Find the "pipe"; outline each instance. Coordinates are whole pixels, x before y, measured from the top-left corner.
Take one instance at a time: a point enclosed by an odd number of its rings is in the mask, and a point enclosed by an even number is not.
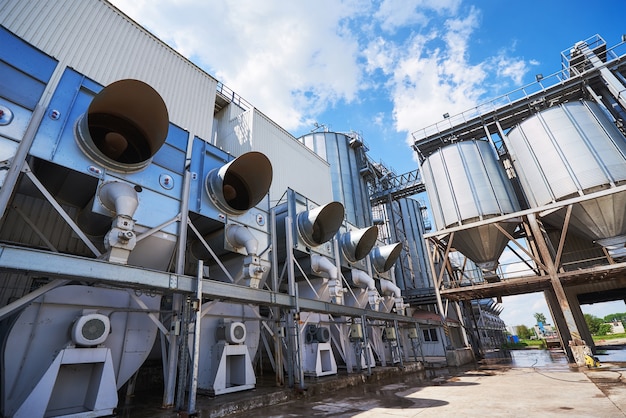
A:
[[[338,275],[338,269],[330,260],[325,257],[315,254],[311,254],[311,268],[315,273],[319,273],[324,272],[328,274],[331,279],[337,279]]]
[[[380,279],[381,291],[383,295],[389,296],[393,296],[396,298],[400,298],[402,297],[401,293],[401,289],[390,281],[385,279]]]
[[[371,277],[365,272],[357,269],[352,269],[352,280],[355,285],[361,288],[365,288],[368,290],[376,290],[375,280]]]
[[[390,281],[385,279],[380,279],[380,283],[381,289],[382,294],[386,296],[393,296],[396,310],[396,313],[404,315],[404,310],[410,305],[405,304],[401,294],[401,289],[397,285]]]
[[[227,242],[229,242],[232,246],[236,248],[245,247],[248,255],[258,255],[258,241],[253,235],[248,228],[243,226],[231,224],[232,225],[227,225],[225,234]]]

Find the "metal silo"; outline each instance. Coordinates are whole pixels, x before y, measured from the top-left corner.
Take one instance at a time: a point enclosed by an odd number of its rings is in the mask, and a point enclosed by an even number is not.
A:
[[[531,207],[537,207],[571,198],[582,196],[619,185],[626,180],[626,140],[596,102],[580,101],[562,104],[543,111],[519,124],[504,138],[523,190]],[[597,242],[608,250],[615,257],[624,256],[624,243],[626,239],[626,193],[620,192],[582,201],[573,206],[569,227],[581,235]],[[557,211],[548,215],[543,219],[555,225],[563,225],[565,211]]]
[[[367,186],[361,172],[367,166],[365,145],[356,133],[348,134],[329,132],[318,132],[299,137],[300,141],[329,163],[331,172],[333,198],[344,205],[346,213],[346,219],[349,223],[358,227],[366,227],[372,225],[371,208]]]
[[[439,149],[428,156],[422,164],[422,175],[430,201],[433,217],[438,230],[464,225],[515,212],[520,209],[511,185],[498,161],[494,150],[489,142],[480,140],[454,143]],[[492,223],[454,232],[453,246],[478,265],[486,272],[493,272],[497,266],[498,260],[509,239],[497,229],[496,225]],[[516,223],[499,223],[510,234],[516,227]]]

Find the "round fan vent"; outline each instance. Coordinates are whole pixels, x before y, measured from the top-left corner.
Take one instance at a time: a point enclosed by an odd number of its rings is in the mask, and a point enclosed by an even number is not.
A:
[[[245,325],[241,322],[232,322],[227,324],[227,330],[226,334],[228,342],[234,344],[240,344],[244,342],[246,338],[246,330]]]
[[[109,334],[110,328],[110,319],[105,315],[93,313],[91,314],[84,315],[75,322],[72,329],[72,340],[76,345],[90,347],[96,346],[104,343]]]

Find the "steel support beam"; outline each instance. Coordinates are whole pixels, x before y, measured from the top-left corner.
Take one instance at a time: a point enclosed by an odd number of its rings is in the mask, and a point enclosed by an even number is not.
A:
[[[7,270],[95,283],[105,283],[122,287],[154,289],[163,293],[176,292],[195,295],[197,287],[197,281],[195,277],[172,273],[150,270],[139,267],[115,264],[95,259],[89,259],[72,255],[49,252],[33,249],[0,244],[0,270]],[[296,297],[287,294],[252,288],[211,280],[203,280],[203,296],[211,298],[231,301],[289,308],[296,306]],[[414,323],[419,321],[410,317],[309,299],[298,298],[298,304],[301,311],[325,313],[342,316],[359,317],[364,316],[371,319],[388,320],[398,320],[399,322]],[[73,269],[66,269],[69,264]]]
[[[563,287],[558,275],[556,267],[553,262],[548,246],[541,231],[538,223],[534,214],[529,214],[527,217],[530,227],[544,263],[547,267],[550,278],[551,285],[567,326],[567,330],[561,330],[561,336],[564,342],[564,347],[571,362],[575,360],[570,347],[565,342],[573,342],[574,345],[581,345],[582,340]],[[557,307],[553,305],[552,309],[555,310]]]

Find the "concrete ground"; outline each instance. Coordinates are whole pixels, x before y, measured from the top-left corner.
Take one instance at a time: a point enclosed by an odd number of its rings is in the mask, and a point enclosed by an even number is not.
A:
[[[254,417],[274,417],[319,416],[372,418],[397,417],[547,417],[556,416],[579,417],[626,417],[626,381],[622,377],[623,370],[600,370],[576,372],[565,369],[512,368],[499,366],[480,367],[444,378],[436,378],[428,383],[402,382],[390,383],[358,390],[350,390],[345,393],[288,403],[254,411]]]
[[[258,417],[374,417],[378,418],[393,417],[546,417],[557,416],[580,417],[626,417],[626,363],[604,363],[596,369],[570,367],[561,351],[525,350],[513,354],[512,358],[494,358],[460,369],[434,367],[423,371],[373,368],[374,374],[369,377],[355,374],[316,379],[307,382],[307,390],[298,394],[289,389],[266,388],[259,384],[256,390],[219,396],[214,398],[198,396],[198,417],[230,416],[235,417],[253,416]],[[131,408],[117,415],[127,417],[181,417],[187,414],[153,409]],[[345,384],[345,379],[354,379],[356,384]]]

